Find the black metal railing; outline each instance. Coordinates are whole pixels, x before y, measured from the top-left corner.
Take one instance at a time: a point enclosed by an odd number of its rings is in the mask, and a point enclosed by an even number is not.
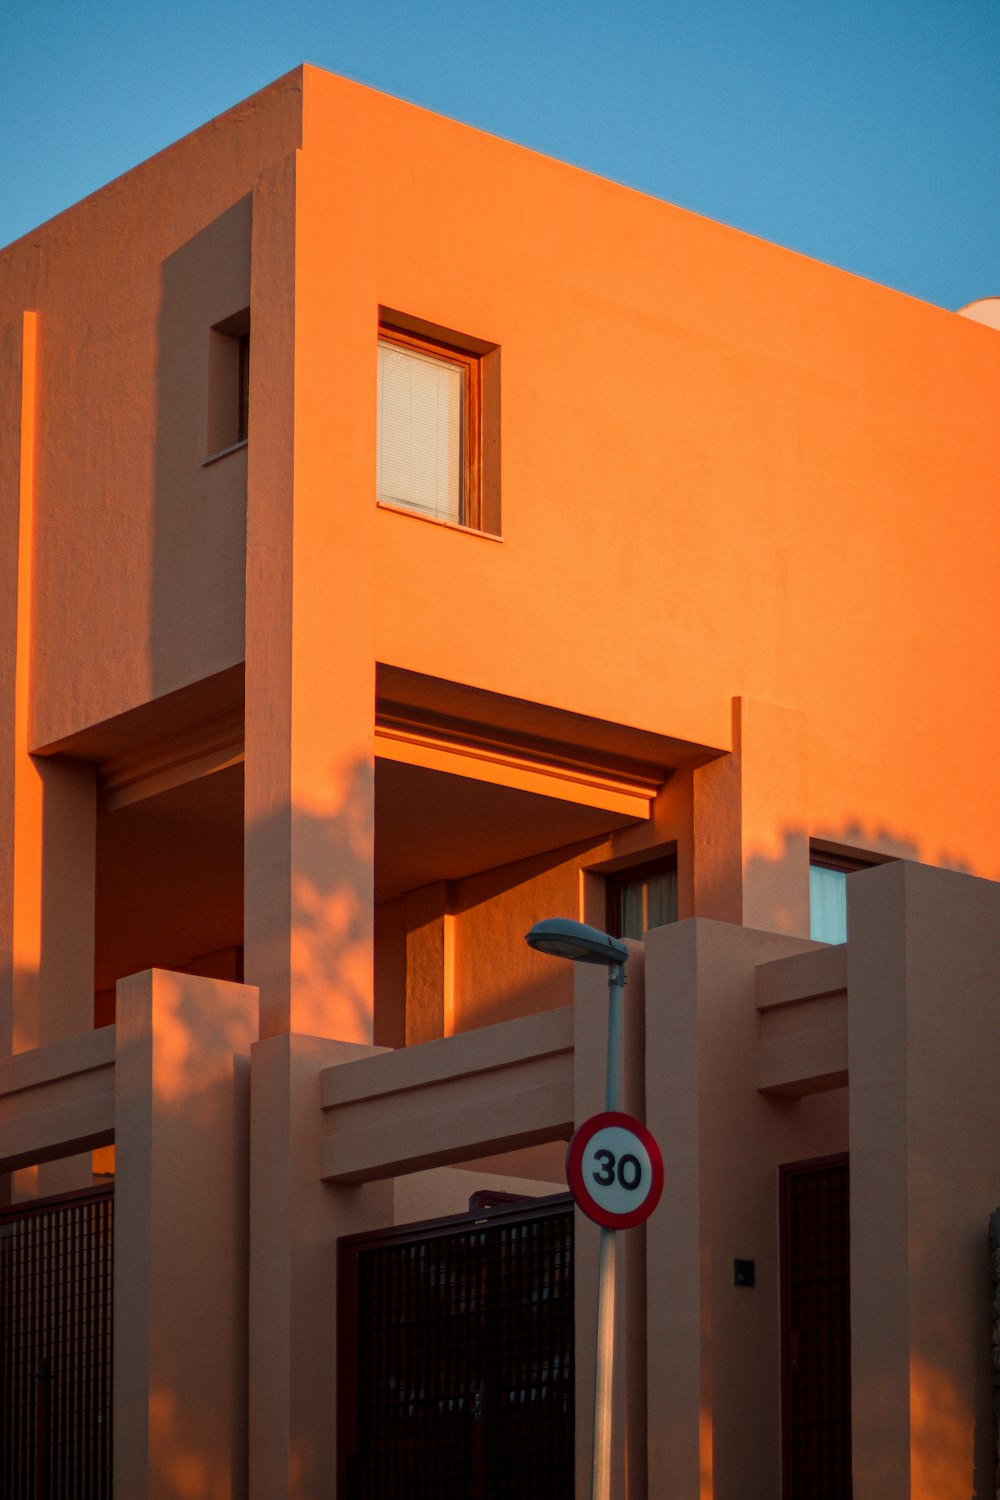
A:
[[[101,1189],[0,1209],[0,1493],[4,1500],[110,1500],[112,1489],[112,1276],[113,1189]]]
[[[563,1201],[540,1210],[526,1206],[480,1219],[426,1227],[425,1231],[345,1242],[341,1247],[342,1309],[346,1322],[340,1370],[347,1400],[342,1404],[343,1473],[349,1500],[437,1500],[444,1495],[479,1500],[572,1500],[574,1467],[574,1241],[572,1208]]]

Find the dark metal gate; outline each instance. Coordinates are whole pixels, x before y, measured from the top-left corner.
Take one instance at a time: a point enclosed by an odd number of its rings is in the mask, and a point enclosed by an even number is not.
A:
[[[0,1210],[0,1493],[4,1500],[108,1500],[112,1492],[111,1362],[113,1189],[103,1188]]]
[[[783,1500],[851,1500],[849,1179],[847,1156],[790,1165],[781,1169],[783,1405]]]
[[[340,1493],[358,1500],[573,1500],[574,1378],[573,1208],[562,1198],[341,1241],[339,1277]]]

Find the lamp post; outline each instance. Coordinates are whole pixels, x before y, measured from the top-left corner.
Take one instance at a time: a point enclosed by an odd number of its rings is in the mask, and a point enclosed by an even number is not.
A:
[[[526,935],[526,943],[541,952],[573,961],[602,965],[608,969],[608,1028],[605,1093],[605,1111],[619,1111],[621,1096],[622,1005],[628,949],[622,941],[575,920],[555,918],[537,922]],[[610,1500],[612,1382],[614,1341],[615,1230],[601,1224],[599,1250],[597,1336],[591,1500]]]

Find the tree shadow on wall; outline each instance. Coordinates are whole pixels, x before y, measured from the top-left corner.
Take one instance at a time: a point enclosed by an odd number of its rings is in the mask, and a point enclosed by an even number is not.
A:
[[[373,850],[374,844],[374,778],[372,762],[359,757],[338,775],[331,771],[327,806],[321,810],[297,805],[246,824],[247,913],[254,912],[254,933],[246,948],[246,982],[267,985],[287,971],[295,998],[294,1031],[356,1042],[369,1038],[373,1001],[372,933],[374,908]],[[265,883],[289,905],[264,905],[256,887]],[[283,947],[290,929],[290,949],[286,963]]]

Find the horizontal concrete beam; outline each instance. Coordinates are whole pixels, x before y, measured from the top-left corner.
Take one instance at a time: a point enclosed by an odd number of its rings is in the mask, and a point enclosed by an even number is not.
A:
[[[756,969],[756,992],[758,1009],[845,991],[847,987],[847,946],[843,944],[834,946],[818,946],[814,950],[790,955],[758,965]]]
[[[109,1026],[0,1060],[0,1171],[8,1171],[107,1145],[114,1141],[114,1090],[115,1026]]]
[[[845,1086],[848,1082],[847,1030],[848,1016],[846,946],[841,945],[793,955],[757,966],[757,1005],[760,1018],[757,1065],[757,1086],[761,1092],[794,1098]]]
[[[448,740],[402,727],[382,725],[375,727],[375,754],[379,758],[529,792],[637,819],[648,819],[662,780],[638,779],[556,761],[547,762],[492,745]]]
[[[325,1069],[321,1076],[321,1102],[327,1117],[328,1133],[323,1142],[321,1174],[326,1181],[353,1183],[379,1179],[556,1139],[567,1139],[573,1130],[573,1010],[565,1008]]]

